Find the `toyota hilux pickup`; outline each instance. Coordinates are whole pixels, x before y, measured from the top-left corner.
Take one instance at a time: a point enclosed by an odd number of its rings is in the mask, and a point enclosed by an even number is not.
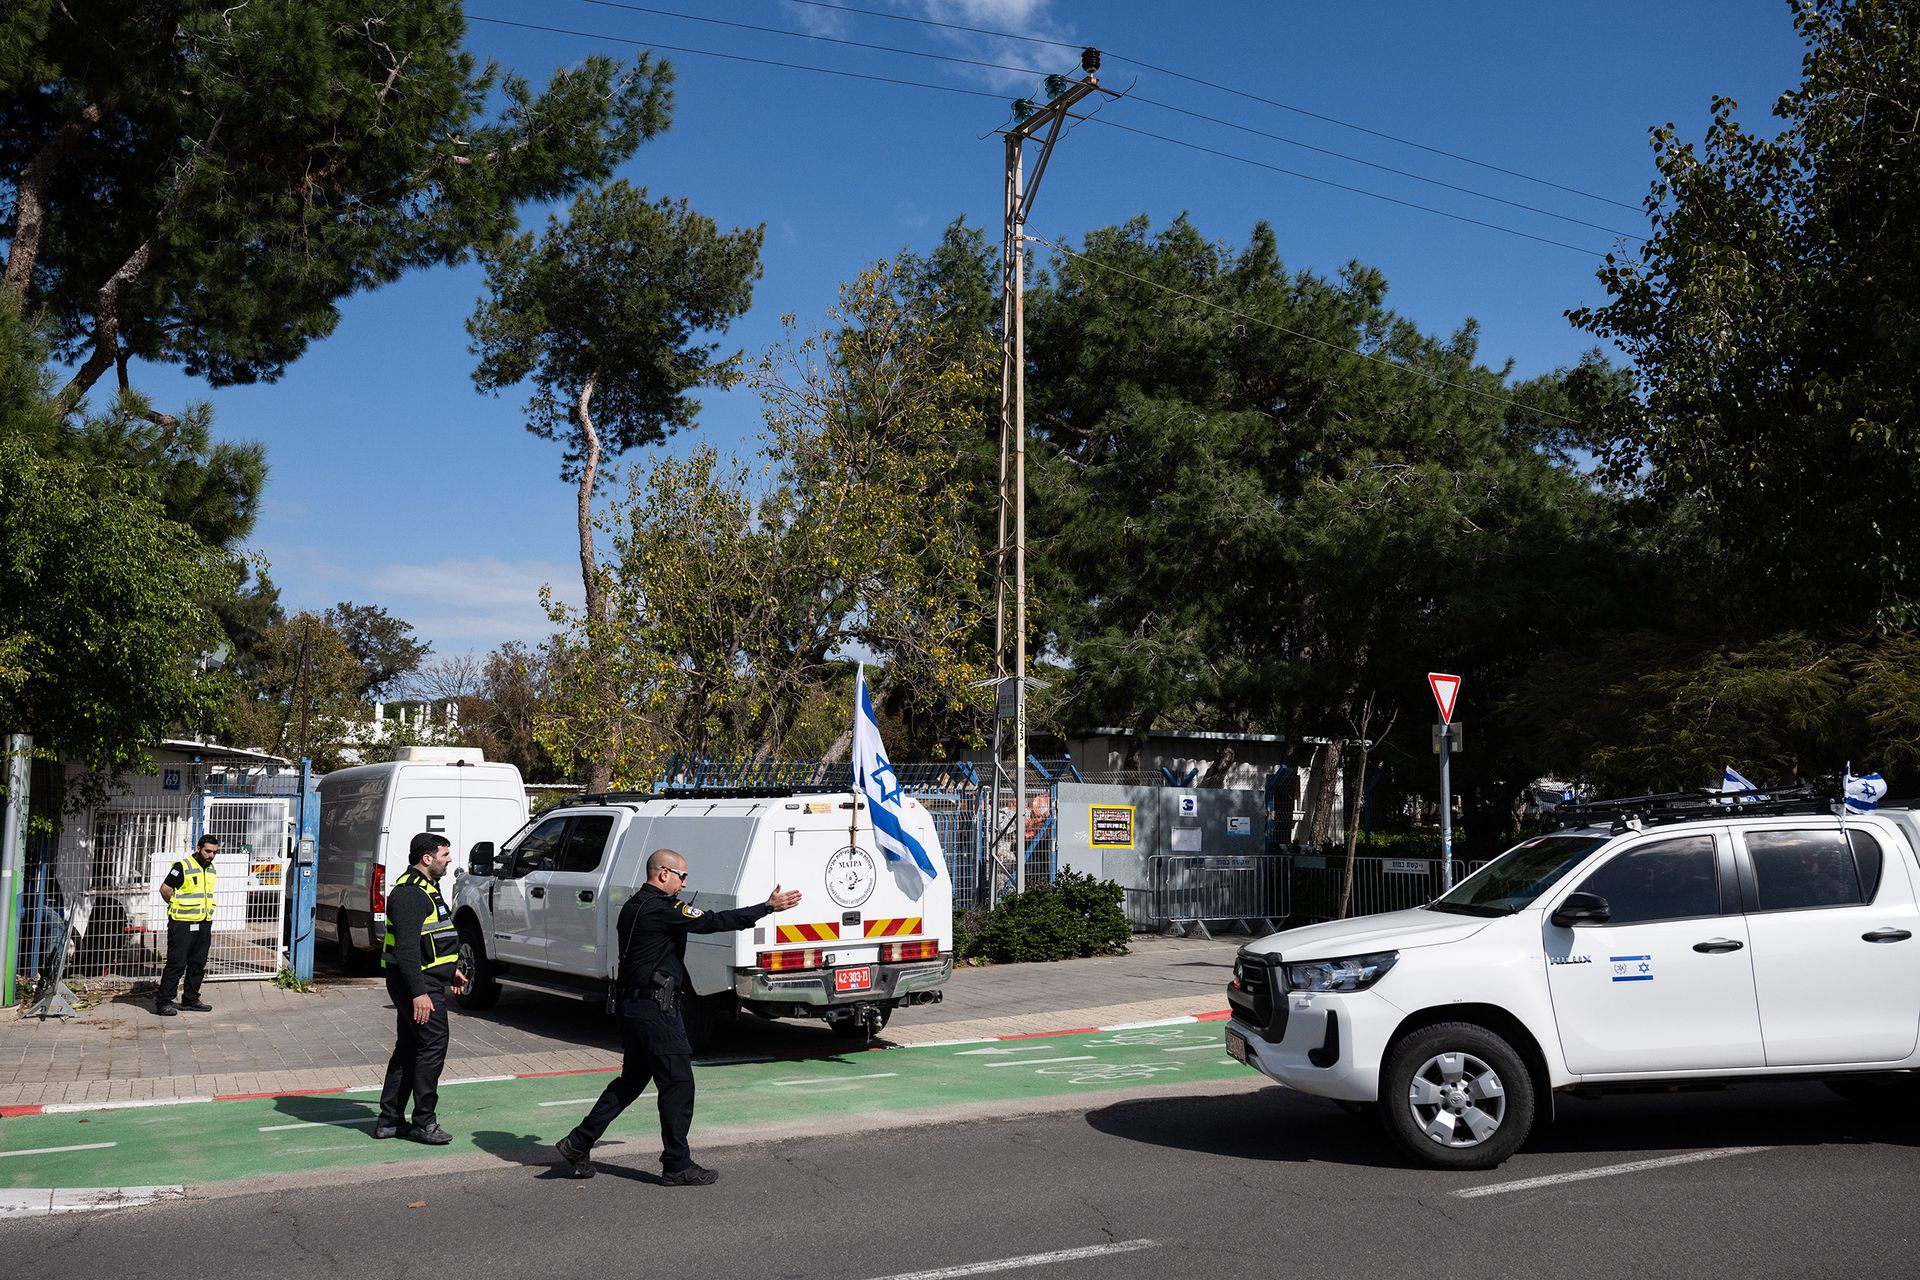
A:
[[[464,1009],[491,1008],[505,984],[597,1002],[609,1001],[618,967],[616,928],[621,906],[645,883],[647,856],[668,847],[685,857],[690,872],[680,899],[700,910],[722,910],[764,901],[776,885],[803,891],[801,904],[742,931],[689,935],[685,960],[695,991],[683,1011],[696,1050],[736,1010],[773,1018],[817,1018],[847,1037],[871,1037],[901,1008],[940,1000],[953,962],[952,890],[930,818],[909,798],[906,813],[942,873],[928,881],[877,851],[865,798],[844,793],[665,797],[633,792],[584,797],[536,817],[497,849],[489,842],[478,843],[454,885],[452,907],[469,986],[457,999]]]
[[[1735,1081],[1814,1077],[1854,1100],[1920,1100],[1920,868],[1916,814],[1900,808],[1859,815],[1836,813],[1826,800],[1778,797],[1733,807],[1689,796],[1640,798],[1592,822],[1526,840],[1422,908],[1287,929],[1249,944],[1237,954],[1224,1039],[1231,1056],[1284,1086],[1356,1107],[1374,1104],[1389,1134],[1419,1161],[1457,1169],[1492,1169],[1518,1149],[1560,1093],[1692,1087]]]

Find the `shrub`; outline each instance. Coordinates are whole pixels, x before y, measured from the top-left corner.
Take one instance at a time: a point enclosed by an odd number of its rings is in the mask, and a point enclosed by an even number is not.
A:
[[[1066,958],[1125,953],[1132,933],[1122,907],[1123,891],[1118,883],[1068,871],[1061,873],[1052,884],[1037,884],[1024,892],[1009,895],[989,913],[966,912],[956,932],[956,947],[963,956],[975,956],[997,962],[1053,961]]]

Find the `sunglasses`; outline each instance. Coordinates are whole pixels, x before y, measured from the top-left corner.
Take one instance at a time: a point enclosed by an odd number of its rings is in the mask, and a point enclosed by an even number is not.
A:
[[[688,878],[688,873],[684,870],[667,867],[661,870],[669,874],[677,875],[684,884]]]

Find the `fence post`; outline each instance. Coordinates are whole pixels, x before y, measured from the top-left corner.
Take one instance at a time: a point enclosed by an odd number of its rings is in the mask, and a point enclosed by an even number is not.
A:
[[[24,883],[24,852],[29,820],[31,771],[30,767],[31,735],[13,734],[7,737],[7,794],[3,824],[0,828],[0,1006],[10,1006],[16,1002],[16,970],[20,941]]]
[[[316,911],[316,857],[319,826],[319,797],[312,780],[310,759],[301,757],[300,766],[297,838],[291,869],[293,884],[287,907],[292,913],[290,962],[296,977],[303,982],[312,982],[314,970],[314,923]]]

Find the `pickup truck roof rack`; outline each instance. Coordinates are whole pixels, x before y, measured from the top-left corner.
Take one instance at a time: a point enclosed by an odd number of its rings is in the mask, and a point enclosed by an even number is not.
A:
[[[781,798],[802,795],[845,793],[848,788],[822,784],[749,787],[667,786],[651,790],[629,790],[582,794],[567,799],[567,805],[636,804],[658,799],[706,799]]]
[[[1637,827],[1719,819],[1790,814],[1832,814],[1835,801],[1807,786],[1729,792],[1715,791],[1692,791],[1639,795],[1560,806],[1552,814],[1559,828],[1606,825],[1616,834]]]

